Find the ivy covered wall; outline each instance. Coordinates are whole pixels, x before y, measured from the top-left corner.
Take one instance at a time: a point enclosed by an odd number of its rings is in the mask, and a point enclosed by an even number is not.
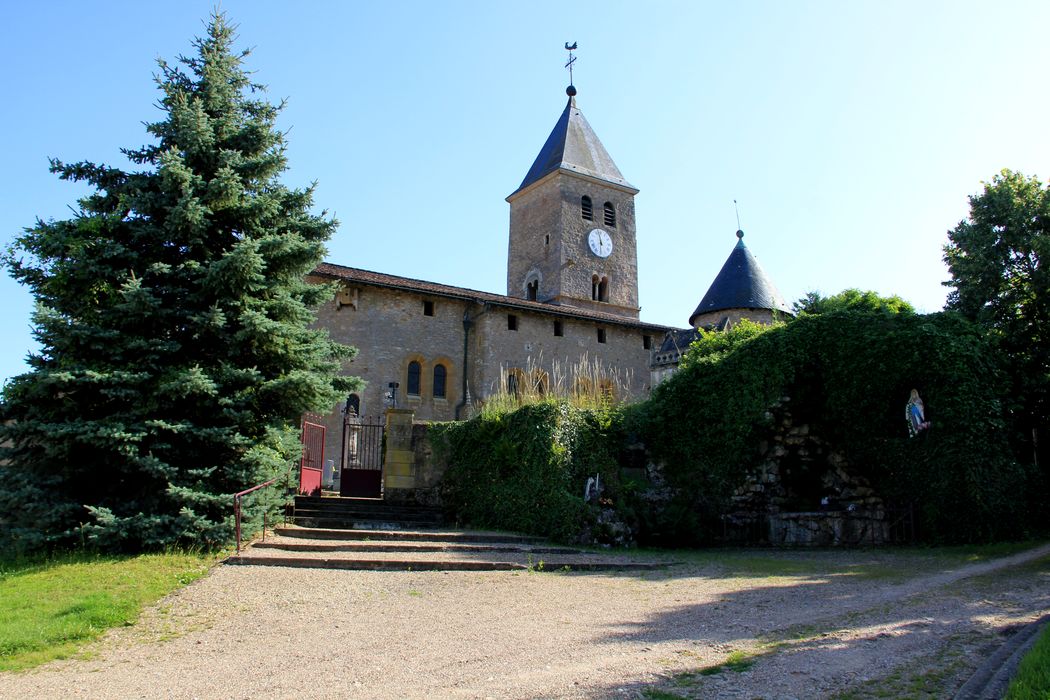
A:
[[[844,312],[802,317],[771,329],[743,323],[731,332],[704,336],[687,354],[678,373],[655,389],[648,402],[594,412],[551,401],[442,426],[433,431],[450,464],[443,486],[444,504],[466,525],[512,529],[570,541],[607,519],[609,509],[645,543],[700,544],[716,542],[721,532],[720,516],[732,508],[732,496],[761,462],[761,446],[773,430],[774,410],[788,398],[795,421],[807,425],[890,505],[914,507],[919,537],[927,541],[969,541],[1020,537],[1039,529],[1045,506],[1037,497],[1045,490],[1035,471],[1011,456],[1011,403],[1000,360],[977,327],[954,315],[896,315]],[[922,394],[932,428],[909,439],[904,411],[911,388]],[[639,442],[644,444],[650,469],[646,482],[624,477],[637,471],[630,456]],[[584,503],[586,477],[600,472],[606,490],[600,503]]]

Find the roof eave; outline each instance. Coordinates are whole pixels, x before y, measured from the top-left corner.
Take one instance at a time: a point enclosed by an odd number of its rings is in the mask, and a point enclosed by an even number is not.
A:
[[[312,271],[309,275],[328,279],[345,281],[363,285],[410,292],[421,295],[452,299],[546,314],[561,317],[660,332],[666,332],[669,327],[628,318],[592,314],[568,307],[516,299],[512,297],[474,290],[450,288],[439,290],[418,288],[391,280],[387,281],[355,278],[351,275],[355,268],[348,268],[332,263],[324,264],[342,268],[351,273],[347,275],[317,270]],[[383,274],[368,271],[373,274]]]
[[[553,178],[560,173],[566,175],[578,178],[585,181],[603,185],[630,195],[636,195],[640,190],[625,182],[617,182],[603,178],[578,170],[562,166],[552,170],[541,177],[520,188],[504,199],[509,203]]]

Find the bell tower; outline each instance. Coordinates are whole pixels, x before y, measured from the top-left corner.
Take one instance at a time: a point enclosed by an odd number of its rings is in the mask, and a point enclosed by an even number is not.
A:
[[[567,89],[568,103],[520,186],[506,199],[510,205],[510,225],[507,286],[508,296],[598,311],[637,319],[639,314],[634,196],[639,190],[627,182],[576,105],[576,88],[571,84]]]

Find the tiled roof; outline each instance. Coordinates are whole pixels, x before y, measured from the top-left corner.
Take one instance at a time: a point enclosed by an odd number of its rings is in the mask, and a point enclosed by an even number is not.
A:
[[[694,319],[699,315],[711,312],[732,309],[765,309],[779,311],[790,315],[791,311],[754,256],[743,243],[743,231],[737,231],[738,240],[736,245],[700,303],[690,317],[690,325],[695,326]]]
[[[591,176],[637,192],[635,188],[626,181],[581,112],[576,106],[575,98],[571,95],[562,114],[520,186],[510,197],[552,172],[559,170]]]
[[[314,275],[358,284],[389,288],[436,296],[489,304],[569,318],[607,323],[661,333],[668,331],[667,327],[643,322],[612,314],[522,299],[469,289],[338,265],[326,262],[319,265],[314,271]]]
[[[694,329],[671,329],[666,335],[658,351],[660,354],[677,352],[680,356],[693,342],[699,338],[699,333]]]

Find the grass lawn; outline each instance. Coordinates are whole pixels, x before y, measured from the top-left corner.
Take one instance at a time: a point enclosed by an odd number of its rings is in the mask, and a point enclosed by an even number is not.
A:
[[[1010,685],[1005,696],[1005,700],[1045,700],[1050,697],[1050,624],[1043,629],[1037,642],[1022,660],[1017,673]]]
[[[86,643],[97,638],[110,628],[134,623],[144,606],[206,574],[215,556],[197,553],[174,552],[131,556],[101,556],[85,554],[70,554],[44,559],[0,561],[0,667],[0,671],[20,670],[72,655]]]

